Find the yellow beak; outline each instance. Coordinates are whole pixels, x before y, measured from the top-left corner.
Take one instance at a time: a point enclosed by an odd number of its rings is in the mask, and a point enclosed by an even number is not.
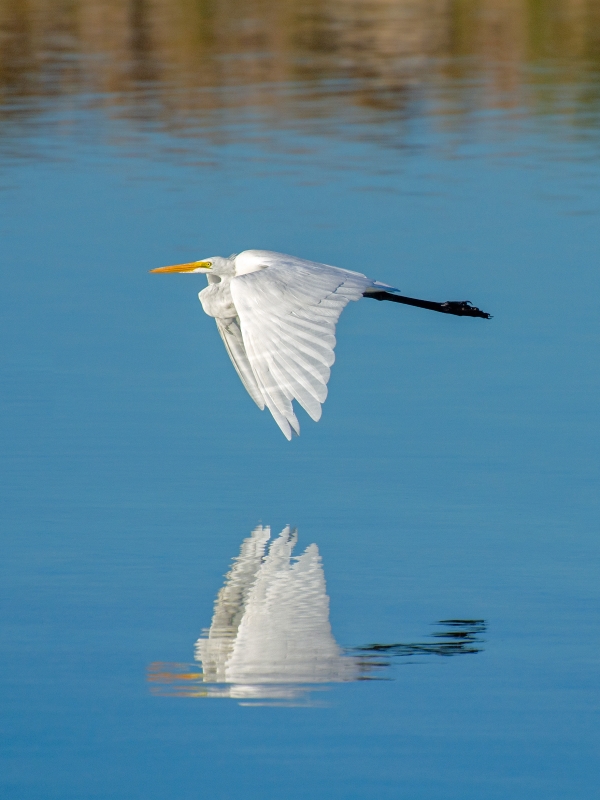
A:
[[[181,273],[194,271],[200,268],[210,270],[212,264],[208,261],[198,261],[157,268],[150,270],[151,273],[166,273],[177,272]]]

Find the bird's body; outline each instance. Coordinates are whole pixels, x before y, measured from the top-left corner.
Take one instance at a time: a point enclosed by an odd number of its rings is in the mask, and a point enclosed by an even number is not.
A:
[[[222,263],[210,258],[220,275],[208,274],[209,285],[198,294],[206,314],[215,318],[220,335],[242,382],[261,410],[266,406],[287,438],[299,433],[299,424],[291,402],[295,399],[315,421],[321,417],[321,405],[326,399],[330,368],[334,361],[335,327],[342,310],[352,300],[359,300],[366,289],[376,285],[363,275],[334,267],[268,251],[250,250]]]
[[[214,257],[206,260],[152,270],[158,272],[201,272],[206,274],[209,285],[198,294],[206,314],[215,318],[217,327],[232,361],[245,387],[260,409],[267,407],[285,436],[291,440],[293,433],[299,434],[299,425],[292,403],[295,399],[316,422],[321,416],[321,406],[326,398],[331,365],[334,361],[335,327],[344,306],[364,296],[418,305],[449,313],[473,316],[489,316],[465,303],[436,304],[401,297],[394,288],[370,279],[360,273],[271,251],[248,250],[230,258]]]

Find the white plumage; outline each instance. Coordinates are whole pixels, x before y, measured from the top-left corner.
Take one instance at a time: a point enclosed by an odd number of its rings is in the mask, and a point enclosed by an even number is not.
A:
[[[198,294],[205,313],[214,317],[225,346],[243,384],[259,408],[267,407],[285,436],[290,439],[300,428],[292,403],[296,400],[315,422],[320,419],[322,403],[326,400],[331,367],[334,362],[335,326],[344,307],[351,301],[358,301],[367,290],[395,290],[355,272],[270,251],[250,250],[229,258],[214,257],[203,261],[152,270],[156,272],[202,272],[207,274],[209,286]]]
[[[352,300],[359,300],[372,282],[360,274],[266,251],[248,251],[234,260],[242,259],[243,266],[268,266],[233,277],[230,283],[230,292],[238,315],[232,324],[241,332],[241,347],[237,350],[230,346],[229,352],[247,389],[261,409],[266,405],[286,437],[291,440],[292,430],[299,435],[299,424],[291,403],[295,399],[316,422],[321,416],[321,405],[326,399],[330,368],[334,362],[335,326],[344,307]],[[228,329],[218,320],[220,333]],[[204,292],[199,295],[202,302]]]

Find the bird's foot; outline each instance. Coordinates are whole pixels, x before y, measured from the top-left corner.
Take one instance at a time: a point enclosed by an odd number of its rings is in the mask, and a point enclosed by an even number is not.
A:
[[[472,305],[470,301],[447,301],[447,302],[440,304],[440,309],[443,313],[447,313],[460,316],[465,316],[478,317],[488,319],[492,319],[491,315]]]

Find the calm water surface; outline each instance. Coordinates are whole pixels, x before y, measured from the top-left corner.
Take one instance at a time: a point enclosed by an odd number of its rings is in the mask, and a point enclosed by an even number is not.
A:
[[[0,226],[2,242],[2,717],[2,796],[14,800],[249,798],[587,799],[598,790],[598,570],[600,206],[600,4],[591,0],[487,0],[254,2],[0,0]],[[152,267],[251,248],[279,250],[361,271],[421,298],[470,300],[495,315],[493,320],[461,319],[391,304],[353,303],[341,317],[329,397],[318,425],[302,415],[302,435],[290,443],[246,395],[197,296],[203,277],[147,275]]]

